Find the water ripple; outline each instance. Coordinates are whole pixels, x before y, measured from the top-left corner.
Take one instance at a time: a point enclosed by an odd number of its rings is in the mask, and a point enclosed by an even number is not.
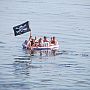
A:
[[[0,53],[0,90],[46,90],[89,90],[90,88],[90,0],[11,0],[0,0]],[[22,50],[22,46],[21,45],[25,39],[28,39],[30,33],[26,33],[22,35],[15,37],[13,33],[12,27],[26,20],[30,20],[30,27],[32,31],[33,36],[41,36],[46,35],[50,40],[50,37],[55,36],[59,42],[60,46],[60,50],[54,53],[46,52],[41,53],[41,52],[32,53],[29,51]]]

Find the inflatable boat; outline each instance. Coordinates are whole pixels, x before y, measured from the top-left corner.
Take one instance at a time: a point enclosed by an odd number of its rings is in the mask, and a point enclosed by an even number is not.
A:
[[[48,43],[45,43],[44,46],[31,47],[31,50],[58,50],[59,49],[59,45],[58,44],[56,45],[52,44],[48,45]],[[25,49],[30,49],[28,48],[27,47],[27,41],[25,39],[25,41],[22,45],[24,50]]]

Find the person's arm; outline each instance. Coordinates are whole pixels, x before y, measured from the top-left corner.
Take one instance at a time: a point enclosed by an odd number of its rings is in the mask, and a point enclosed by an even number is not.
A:
[[[27,46],[27,48],[31,48],[31,43],[32,42],[28,41]]]
[[[32,35],[31,30],[30,32],[30,38]]]
[[[57,45],[58,43],[57,39],[55,44]]]
[[[29,40],[30,40],[32,36],[31,32],[30,30]]]

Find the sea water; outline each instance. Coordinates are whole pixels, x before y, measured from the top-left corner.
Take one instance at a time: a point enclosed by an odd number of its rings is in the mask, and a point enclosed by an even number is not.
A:
[[[0,90],[90,90],[90,0],[0,0]],[[13,27],[14,26],[24,23],[25,21],[29,21],[30,27],[32,31],[32,36],[42,36],[40,37],[47,36],[49,40],[51,36],[55,36],[59,42],[60,48],[58,52],[55,55],[47,54],[47,52],[41,55],[41,53],[39,52],[33,55],[28,51],[22,49],[22,43],[29,38],[29,32],[16,37],[14,36]]]

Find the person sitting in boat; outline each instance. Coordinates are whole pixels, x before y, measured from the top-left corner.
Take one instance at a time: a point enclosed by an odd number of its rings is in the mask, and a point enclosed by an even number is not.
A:
[[[50,43],[50,45],[53,40],[53,37],[51,37]]]
[[[31,47],[35,47],[35,39],[32,39],[31,42]]]
[[[43,42],[50,42],[48,41],[46,36],[44,36],[44,38]]]
[[[28,41],[27,44],[27,48],[30,49],[31,49],[32,46],[35,46],[35,39],[32,38],[32,36],[30,36]]]
[[[43,41],[41,37],[38,42],[38,46],[42,47],[43,45]]]
[[[52,37],[50,43],[51,41],[51,44],[57,45],[58,43],[58,42],[55,37]]]
[[[45,35],[44,38],[43,43],[44,41],[43,45],[44,47],[49,46],[49,41]]]
[[[35,37],[35,45],[37,48],[38,44],[38,40],[36,36]]]
[[[28,41],[27,42],[27,48],[28,50],[31,46],[31,44],[32,36],[30,36]]]

